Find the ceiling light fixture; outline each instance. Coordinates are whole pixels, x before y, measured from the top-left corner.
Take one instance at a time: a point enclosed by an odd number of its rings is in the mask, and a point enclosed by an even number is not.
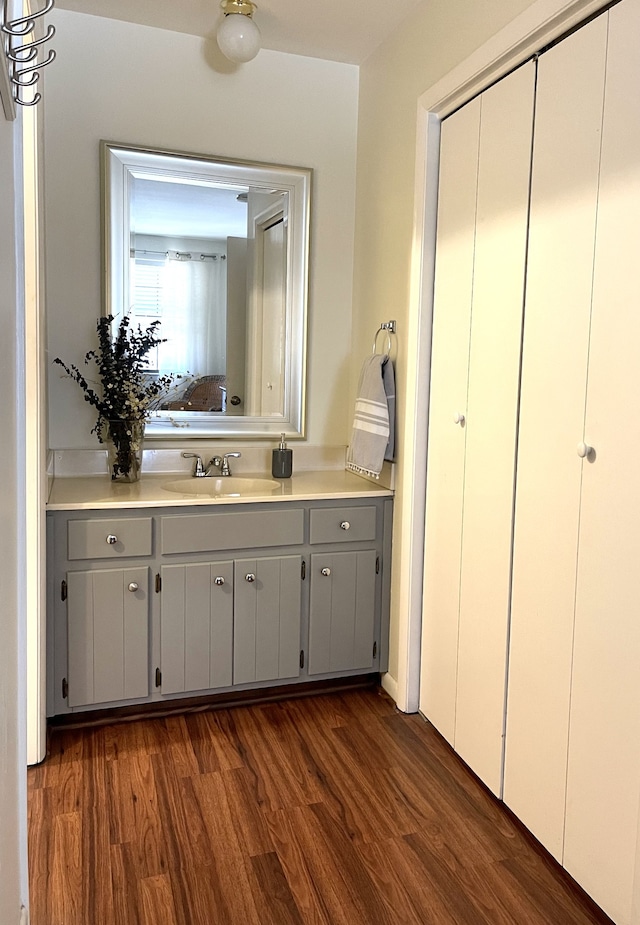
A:
[[[260,49],[260,32],[257,26],[253,21],[252,16],[257,7],[251,0],[222,0],[221,5],[224,15],[217,31],[217,41],[220,49],[227,58],[237,63],[244,63],[253,59],[258,53]]]

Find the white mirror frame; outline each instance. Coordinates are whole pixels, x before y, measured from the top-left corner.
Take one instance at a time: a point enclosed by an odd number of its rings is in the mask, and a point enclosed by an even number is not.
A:
[[[224,184],[283,190],[288,194],[288,215],[286,281],[286,321],[284,415],[270,417],[228,415],[220,413],[167,411],[154,412],[146,427],[145,436],[162,438],[221,437],[273,437],[285,433],[288,438],[305,436],[307,314],[311,169],[272,165],[153,149],[101,141],[103,292],[103,313],[122,318],[128,306],[128,267],[130,244],[130,188],[133,177],[139,174],[173,176],[179,179],[205,180]]]

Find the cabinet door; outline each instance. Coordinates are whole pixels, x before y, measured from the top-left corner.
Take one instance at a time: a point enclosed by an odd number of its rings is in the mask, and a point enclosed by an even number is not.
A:
[[[600,150],[607,22],[602,16],[543,55],[539,61],[521,393],[516,500],[504,800],[556,859],[562,862],[578,528],[582,463],[575,450],[583,435]]]
[[[235,603],[234,614],[234,684],[298,677],[300,670],[301,583],[302,556],[281,557],[234,560]]]
[[[429,417],[424,584],[420,709],[450,744],[454,743],[462,522],[466,428],[463,420],[457,421],[456,416],[466,416],[472,293],[480,115],[481,104],[479,97],[443,122],[441,138],[436,264]]]
[[[329,554],[315,554],[311,556],[310,607],[310,630],[308,667],[309,675],[358,669],[372,670],[374,662],[374,642],[376,599],[376,550],[367,550],[358,552],[341,552]]]
[[[68,705],[73,707],[149,696],[148,633],[148,598],[149,570],[145,567],[72,572],[67,573],[68,598],[67,603],[68,635]]]
[[[233,561],[166,566],[161,569],[162,582],[161,603],[161,657],[162,693],[183,692],[230,686],[232,681],[233,635]]]
[[[640,342],[640,317],[638,293],[638,258],[640,254],[640,60],[637,47],[640,34],[640,2],[626,0],[610,10],[607,55],[588,379],[584,439],[594,450],[583,463],[569,741],[564,866],[618,924],[640,921],[632,916],[632,905],[640,783],[640,627],[637,574],[640,545],[640,426],[637,415],[638,349]]]

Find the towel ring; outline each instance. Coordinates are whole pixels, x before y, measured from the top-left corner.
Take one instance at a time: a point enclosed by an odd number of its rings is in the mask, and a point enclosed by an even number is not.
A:
[[[372,352],[375,356],[377,349],[377,345],[378,335],[382,332],[386,332],[387,338],[387,354],[390,354],[392,346],[391,334],[395,334],[395,321],[391,321],[387,322],[383,322],[375,333]]]

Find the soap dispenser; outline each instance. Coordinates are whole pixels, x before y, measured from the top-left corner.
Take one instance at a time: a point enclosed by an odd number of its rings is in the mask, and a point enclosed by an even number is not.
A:
[[[292,474],[292,450],[287,447],[285,441],[285,434],[282,432],[279,447],[272,451],[272,476],[279,479],[290,478]]]

